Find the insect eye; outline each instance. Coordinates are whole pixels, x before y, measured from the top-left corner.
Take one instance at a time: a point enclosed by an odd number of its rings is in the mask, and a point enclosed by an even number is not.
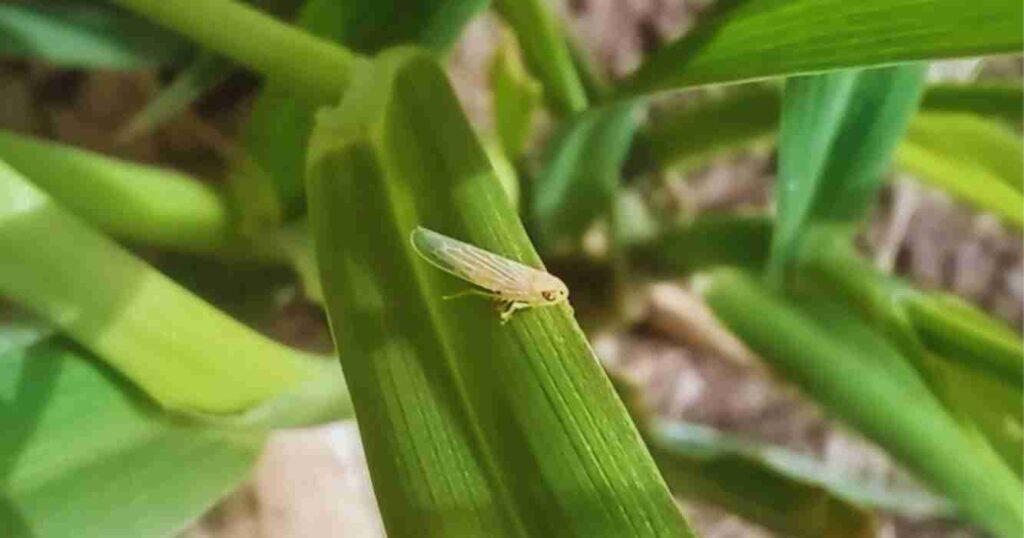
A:
[[[543,291],[542,293],[542,297],[547,301],[553,301],[556,299],[556,295],[554,292],[550,291]]]

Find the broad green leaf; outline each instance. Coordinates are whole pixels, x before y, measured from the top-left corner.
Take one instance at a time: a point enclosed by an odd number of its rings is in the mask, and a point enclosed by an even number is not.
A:
[[[532,121],[542,98],[542,86],[527,73],[519,56],[518,45],[511,34],[505,34],[494,56],[490,69],[490,83],[492,91],[493,110],[495,129],[506,156],[514,160],[521,156],[531,131]]]
[[[1019,84],[1005,84],[978,83],[974,84],[938,84],[929,87],[923,96],[921,108],[928,111],[959,112],[968,112],[983,116],[1003,119],[1011,125],[1020,126],[1024,118],[1024,88]]]
[[[233,64],[220,56],[204,51],[177,75],[173,81],[154,98],[124,126],[116,137],[123,141],[130,140],[148,133],[155,129],[170,119],[182,113],[206,92],[226,79],[233,69]]]
[[[772,224],[769,218],[761,216],[746,217],[740,216],[706,216],[687,224],[669,228],[654,238],[629,247],[629,256],[631,264],[655,277],[674,278],[713,267],[725,265],[756,271],[763,269],[767,263],[772,232]]]
[[[289,349],[255,333],[187,291],[63,209],[58,204],[8,166],[0,162],[0,285],[0,293],[60,327],[63,331],[126,376],[162,405],[173,409],[216,414],[245,411],[273,397],[301,388],[302,384],[325,374],[320,360]]]
[[[130,69],[149,68],[184,61],[192,51],[191,45],[180,37],[122,9],[105,2],[64,0],[29,1],[0,3],[0,57],[37,59],[61,68],[112,69]]]
[[[178,532],[247,478],[265,439],[266,432],[205,428],[164,413],[127,382],[73,346],[53,340],[0,356],[0,452],[0,528],[5,536],[15,538],[35,536],[57,537],[162,536]]]
[[[499,323],[493,304],[476,298],[446,301],[441,297],[467,287],[419,258],[410,246],[410,232],[421,225],[538,268],[541,264],[459,106],[441,67],[426,53],[400,48],[360,67],[340,106],[321,114],[311,145],[308,188],[311,220],[328,313],[355,408],[377,498],[388,533],[395,535],[458,536],[550,535],[569,536],[686,536],[688,529],[629,418],[566,305],[520,311],[506,326]]]
[[[945,409],[908,361],[889,342],[845,309],[818,295],[801,300],[784,299],[739,273],[724,271],[713,274],[705,285],[705,295],[717,316],[759,354],[839,418],[844,419],[893,454],[901,462],[957,504],[966,517],[998,536],[1011,537],[1022,535],[1024,518],[1020,502],[1022,487],[1020,481],[995,454],[978,445]]]
[[[560,20],[552,11],[553,7],[544,0],[497,0],[494,7],[515,33],[522,48],[526,62],[532,74],[540,80],[544,89],[544,97],[550,109],[561,116],[584,111],[588,105],[587,93],[576,67],[571,49]]]
[[[297,25],[320,38],[342,44],[354,51],[370,54],[387,47],[407,43],[414,43],[443,52],[455,41],[465,23],[484,6],[486,0],[401,1],[353,0],[342,2],[335,0],[308,0],[299,14]],[[255,105],[245,133],[245,144],[255,161],[271,178],[277,189],[279,201],[286,217],[302,213],[304,181],[303,174],[306,152],[316,110],[319,106],[333,103],[334,99],[315,103],[296,97],[293,85],[271,79],[265,87]]]
[[[638,71],[624,81],[619,88],[620,96],[638,96],[661,90],[722,82],[737,82],[776,76],[805,74],[852,67],[876,66],[908,61],[1019,52],[1024,45],[1024,37],[1019,24],[1024,14],[1021,2],[1000,0],[968,3],[957,0],[750,0],[723,2],[713,16],[686,35],[653,54]]]
[[[620,182],[623,163],[627,155],[637,124],[637,113],[641,103],[635,101],[620,103],[609,107],[586,112],[567,122],[552,145],[545,166],[531,187],[533,217],[540,233],[540,239],[546,248],[564,239],[577,240],[588,227],[600,217],[609,215]]]
[[[111,234],[128,240],[160,246],[202,251],[217,250],[231,243],[232,229],[230,210],[225,197],[216,189],[177,172],[133,163],[30,137],[0,131],[0,158],[16,169],[81,218]]]
[[[892,153],[917,106],[925,73],[923,64],[862,71],[846,71],[789,79],[784,92],[780,132],[775,234],[773,238],[771,271],[778,276],[789,263],[802,236],[811,225],[820,222],[856,222],[865,215],[882,184]]]

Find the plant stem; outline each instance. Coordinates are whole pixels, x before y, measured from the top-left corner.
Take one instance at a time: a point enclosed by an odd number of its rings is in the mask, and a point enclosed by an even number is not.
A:
[[[114,0],[120,5],[194,39],[197,43],[226,55],[271,78],[283,81],[303,96],[318,104],[336,100],[347,84],[351,66],[356,56],[345,49],[279,21],[268,15],[234,0],[206,0],[199,2],[192,0]]]

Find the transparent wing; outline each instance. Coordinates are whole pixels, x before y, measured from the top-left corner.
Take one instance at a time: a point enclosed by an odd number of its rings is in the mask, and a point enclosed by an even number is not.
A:
[[[518,294],[530,293],[533,274],[542,272],[525,265],[489,252],[469,244],[418,226],[411,234],[411,242],[416,252],[433,265],[444,271],[490,291]]]

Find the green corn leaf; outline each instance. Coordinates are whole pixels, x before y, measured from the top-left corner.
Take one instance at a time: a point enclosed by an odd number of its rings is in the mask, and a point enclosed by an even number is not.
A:
[[[124,10],[103,2],[87,2],[71,0],[48,0],[44,2],[9,2],[0,4],[0,35],[4,36],[0,43],[0,58],[33,58],[63,68],[112,69],[134,69],[154,67],[183,62],[192,51],[192,46],[182,38]]]
[[[778,184],[776,188],[777,221],[772,249],[772,272],[779,276],[795,253],[796,246],[809,226],[817,222],[856,222],[866,213],[875,197],[896,146],[917,106],[925,73],[924,65],[911,65],[858,72],[846,71],[789,79],[784,94],[780,131]]]
[[[532,121],[542,98],[542,86],[527,73],[519,56],[518,45],[511,34],[505,34],[496,52],[490,68],[490,80],[493,96],[493,109],[495,129],[505,154],[512,160],[518,159],[522,154],[531,131]]]
[[[843,0],[751,0],[726,2],[717,8],[718,12],[688,34],[653,54],[638,71],[621,84],[618,93],[622,96],[638,96],[661,90],[722,82],[736,82],[775,76],[804,74],[844,68],[883,65],[908,61],[1019,52],[1024,45],[1024,39],[1018,23],[1024,15],[1021,2],[1010,1],[966,3],[958,0],[865,0],[854,2]]]
[[[449,0],[438,2],[419,0],[413,2],[368,0],[339,2],[335,0],[309,0],[298,16],[298,26],[320,37],[346,46],[357,52],[373,53],[386,47],[407,43],[415,43],[443,52],[453,44],[465,23],[485,5],[486,0]],[[296,97],[292,84],[270,80],[256,102],[245,133],[245,145],[258,165],[270,176],[277,187],[278,198],[286,216],[293,216],[302,212],[304,182],[302,173],[314,115],[318,106],[333,102],[312,103]]]
[[[218,55],[204,51],[177,75],[171,84],[166,87],[126,124],[116,137],[123,142],[149,133],[167,121],[182,113],[207,91],[224,81],[234,68],[231,62]]]
[[[5,260],[0,266],[0,293],[54,324],[116,369],[161,404],[172,409],[219,414],[245,411],[272,398],[301,388],[305,383],[325,375],[323,361],[285,347],[255,333],[187,291],[76,218],[8,166],[0,162],[0,248]]]
[[[900,461],[957,504],[966,517],[995,534],[1007,538],[1022,535],[1024,518],[1019,500],[1023,491],[1020,481],[996,455],[978,443],[945,409],[908,361],[894,346],[842,307],[821,295],[800,299],[783,299],[739,273],[725,271],[716,273],[705,284],[705,295],[717,316],[759,354],[817,400],[831,413],[845,420],[892,453]],[[970,465],[962,464],[969,457]]]
[[[573,54],[559,19],[552,11],[552,6],[543,0],[497,0],[495,8],[514,31],[523,50],[524,56],[531,73],[540,80],[544,88],[544,97],[550,109],[557,114],[566,115],[583,111],[588,107],[587,91],[574,62]]]
[[[621,179],[622,167],[630,146],[637,124],[637,113],[641,103],[635,101],[622,103],[586,112],[567,123],[553,144],[545,166],[531,187],[533,199],[532,210],[544,247],[566,239],[578,239],[596,219],[609,214]]]
[[[499,323],[493,304],[475,297],[446,302],[441,297],[468,287],[419,258],[410,245],[410,231],[421,225],[538,268],[541,264],[463,114],[444,73],[429,54],[400,48],[360,67],[340,106],[321,114],[311,145],[308,190],[311,221],[328,314],[356,411],[378,502],[388,533],[395,535],[685,536],[690,534],[666,487],[566,305],[520,311],[506,326]]]
[[[5,536],[16,538],[35,536],[60,537],[157,536],[178,532],[245,480],[261,449],[266,433],[258,430],[224,430],[202,427],[164,413],[125,380],[75,347],[53,339],[21,350],[0,354],[0,451],[0,525]]]

